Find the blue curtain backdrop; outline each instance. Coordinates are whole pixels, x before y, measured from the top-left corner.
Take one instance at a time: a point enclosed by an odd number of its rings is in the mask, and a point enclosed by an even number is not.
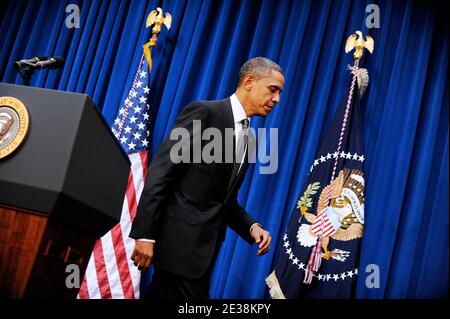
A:
[[[420,1],[308,1],[294,0],[232,1],[188,0],[161,1],[119,0],[101,1],[13,0],[0,4],[0,81],[23,84],[13,67],[13,61],[38,55],[61,55],[67,59],[63,70],[37,72],[31,82],[32,86],[86,93],[90,95],[110,124],[128,91],[149,31],[144,27],[147,14],[158,5],[173,15],[172,29],[161,33],[154,55],[151,88],[154,129],[152,143],[152,155],[169,131],[182,107],[192,100],[223,98],[234,93],[239,66],[250,57],[266,56],[278,62],[286,71],[286,82],[280,105],[266,118],[252,120],[252,127],[279,127],[279,166],[275,175],[260,175],[257,164],[249,170],[239,196],[240,203],[271,232],[274,241],[271,252],[263,257],[256,257],[257,248],[249,246],[230,230],[220,253],[212,278],[211,297],[216,298],[267,298],[264,280],[272,269],[277,244],[299,196],[321,136],[345,94],[349,76],[346,66],[352,63],[352,55],[344,53],[345,39],[358,28],[375,39],[374,55],[366,55],[362,65],[369,70],[370,86],[362,101],[366,152],[366,222],[362,246],[357,298],[448,298],[449,249],[448,226],[449,204],[448,196],[449,86],[448,70],[449,32],[440,4]],[[65,26],[65,8],[71,2],[80,6],[80,29],[70,29]],[[380,8],[380,29],[365,28],[366,6],[375,2]],[[380,288],[366,288],[366,265],[377,264],[380,270]]]

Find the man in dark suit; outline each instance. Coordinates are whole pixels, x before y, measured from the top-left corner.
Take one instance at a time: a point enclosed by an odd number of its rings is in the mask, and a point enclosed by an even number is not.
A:
[[[147,181],[142,194],[130,236],[136,240],[135,248],[131,258],[136,266],[145,270],[153,263],[155,270],[147,297],[159,299],[209,299],[209,286],[210,276],[217,254],[224,239],[227,225],[231,228],[250,244],[255,242],[260,245],[256,255],[264,255],[269,250],[271,238],[268,232],[240,207],[237,200],[238,191],[247,170],[251,136],[248,130],[250,118],[255,115],[267,116],[280,99],[280,94],[284,84],[284,74],[281,68],[269,59],[258,57],[247,61],[240,70],[238,87],[232,96],[223,100],[194,102],[185,107],[178,117],[171,134],[161,145],[149,167]],[[204,140],[206,130],[220,132],[220,137],[214,141],[219,148],[205,148],[210,141]],[[234,129],[234,138],[230,144],[227,140],[226,133]],[[180,149],[183,153],[180,160]],[[211,154],[215,160],[211,161]]]

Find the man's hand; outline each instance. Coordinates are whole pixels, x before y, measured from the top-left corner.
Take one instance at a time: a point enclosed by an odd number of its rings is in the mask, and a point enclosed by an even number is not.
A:
[[[251,234],[257,244],[259,244],[259,248],[257,254],[259,256],[261,256],[265,254],[269,251],[270,247],[270,243],[272,238],[269,233],[269,232],[261,228],[259,225],[255,224],[252,228]]]
[[[135,247],[130,259],[134,261],[134,265],[138,267],[139,270],[143,270],[146,271],[149,267],[151,263],[153,256],[154,248],[154,244],[153,242],[149,242],[137,240],[135,242]]]

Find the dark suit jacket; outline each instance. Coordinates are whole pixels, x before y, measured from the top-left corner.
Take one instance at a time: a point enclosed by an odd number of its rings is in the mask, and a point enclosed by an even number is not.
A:
[[[189,144],[191,159],[193,159],[192,149],[193,137],[193,120],[200,120],[202,131],[209,127],[218,128],[222,134],[222,163],[180,163],[176,164],[171,161],[170,156],[171,147],[179,141],[167,138],[160,147],[149,167],[147,179],[139,204],[136,217],[131,230],[130,237],[135,239],[144,238],[156,240],[153,262],[155,266],[172,273],[188,278],[198,278],[204,274],[213,261],[216,251],[225,237],[226,226],[229,226],[250,244],[254,242],[249,230],[255,220],[240,207],[237,201],[237,194],[248,166],[245,162],[233,189],[227,190],[234,163],[225,163],[225,128],[235,129],[230,99],[223,100],[193,102],[183,109],[174,126],[186,128],[190,132],[191,138]],[[202,146],[207,145],[210,141],[202,141]]]

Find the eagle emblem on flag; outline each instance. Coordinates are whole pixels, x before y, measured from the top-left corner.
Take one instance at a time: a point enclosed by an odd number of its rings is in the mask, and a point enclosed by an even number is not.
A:
[[[338,249],[330,250],[329,244],[331,239],[338,241],[346,241],[361,238],[363,234],[364,214],[364,180],[363,173],[356,169],[349,169],[345,168],[339,172],[339,176],[329,184],[323,188],[318,199],[317,206],[318,215],[308,212],[308,208],[302,199],[310,198],[310,190],[318,187],[320,183],[309,184],[303,196],[299,201],[297,208],[299,208],[301,216],[300,221],[300,226],[297,233],[297,238],[300,245],[304,247],[313,247],[316,243],[322,231],[322,258],[328,260],[331,258],[344,262],[349,253]],[[326,205],[327,201],[326,197],[328,192],[330,192],[330,200],[329,205]],[[304,217],[310,224],[301,223]]]

